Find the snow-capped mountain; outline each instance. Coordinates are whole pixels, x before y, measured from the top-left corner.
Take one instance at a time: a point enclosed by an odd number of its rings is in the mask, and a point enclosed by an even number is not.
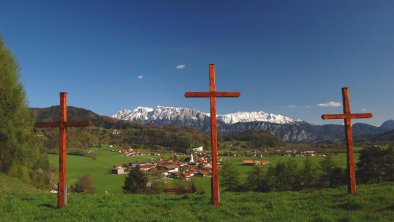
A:
[[[119,111],[116,115],[112,116],[114,118],[124,120],[128,120],[138,122],[144,122],[148,120],[148,113],[152,112],[153,110],[152,108],[144,107],[138,107],[133,110],[123,109]]]
[[[172,107],[157,106],[156,108],[141,107],[131,110],[123,109],[111,117],[122,120],[127,120],[135,122],[144,123],[152,123],[160,125],[167,124],[176,124],[180,122],[186,122],[185,126],[190,125],[186,123],[203,122],[208,122],[209,114],[201,112],[197,110],[188,108]],[[279,124],[293,124],[297,122],[297,121],[285,116],[267,113],[261,111],[259,112],[239,112],[217,116],[217,120],[222,123],[227,124],[235,124],[239,122],[245,123],[248,122],[263,122]]]
[[[223,122],[227,124],[234,124],[240,122],[265,122],[281,124],[292,124],[296,122],[296,121],[288,117],[282,115],[278,115],[262,112],[264,111],[261,111],[257,112],[238,112],[230,114],[220,115],[217,118],[218,120]]]
[[[168,125],[170,124],[196,128],[203,129],[203,130],[207,129],[209,122],[209,117],[207,114],[194,109],[177,107],[170,107],[158,106],[155,108],[141,107],[131,110],[123,109],[111,117],[121,120],[126,120],[134,122],[149,124],[160,125]]]

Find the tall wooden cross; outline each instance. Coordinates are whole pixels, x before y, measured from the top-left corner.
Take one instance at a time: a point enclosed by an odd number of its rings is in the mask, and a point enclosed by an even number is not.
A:
[[[326,114],[322,115],[322,119],[344,119],[345,131],[346,139],[347,161],[347,165],[348,187],[348,192],[356,195],[356,182],[354,166],[353,144],[352,133],[352,119],[359,118],[372,118],[372,113],[350,113],[350,105],[348,87],[342,88],[343,108],[343,114]]]
[[[216,97],[239,97],[241,92],[216,92],[215,81],[215,65],[210,63],[209,68],[209,73],[210,83],[209,81],[210,88],[209,92],[186,92],[184,96],[188,98],[193,97],[210,97],[210,105],[211,127],[211,144],[212,166],[212,175],[211,186],[212,204],[215,206],[219,205],[220,200],[219,195],[218,160],[217,137],[216,107]]]
[[[67,121],[67,93],[61,91],[60,96],[60,120],[56,122],[37,122],[34,126],[38,128],[55,127],[59,127],[59,171],[58,194],[58,208],[62,208],[65,205],[67,205],[67,198],[66,175],[66,146],[67,136],[66,131],[67,127],[75,127],[92,126],[93,124],[89,121],[75,121],[73,122]]]

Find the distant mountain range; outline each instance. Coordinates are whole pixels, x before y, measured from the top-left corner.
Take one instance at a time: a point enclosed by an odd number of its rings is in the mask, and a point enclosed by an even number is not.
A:
[[[301,121],[296,120],[280,115],[270,114],[263,112],[239,112],[234,114],[218,115],[218,128],[219,134],[224,135],[253,130],[258,131],[266,131],[286,142],[315,142],[329,140],[333,141],[344,139],[344,126],[331,124],[323,125],[316,125]],[[99,115],[91,111],[85,109],[74,107],[69,107],[68,112],[69,120],[90,120],[98,127],[123,129],[133,127],[137,125],[144,124],[160,126],[171,125],[197,129],[208,133],[210,129],[210,121],[209,114],[204,113],[194,109],[174,107],[169,107],[159,106],[155,108],[139,107],[132,110],[123,109],[111,117]],[[357,123],[353,125],[353,129],[354,137],[370,138],[373,139],[386,132],[394,129],[394,120],[390,120],[385,122],[379,127],[361,123]],[[59,115],[59,106],[55,106],[47,108],[33,108],[31,109],[37,121],[44,121],[57,120]]]
[[[222,115],[217,115],[219,133],[223,135],[251,130],[266,131],[283,140],[289,142],[310,142],[328,140],[340,140],[344,139],[344,130],[342,125],[335,125],[331,124],[323,125],[316,125],[308,123],[304,121],[295,120],[286,116],[275,114],[271,114],[260,111],[261,112],[240,112]],[[123,109],[111,117],[116,119],[146,124],[151,124],[160,126],[173,124],[180,126],[193,128],[208,132],[210,121],[209,114],[193,109],[187,108],[158,106],[156,108],[140,107],[131,110]],[[373,136],[378,135],[394,128],[394,120],[389,120],[378,127],[361,123],[353,124],[353,132],[355,137],[368,136]]]

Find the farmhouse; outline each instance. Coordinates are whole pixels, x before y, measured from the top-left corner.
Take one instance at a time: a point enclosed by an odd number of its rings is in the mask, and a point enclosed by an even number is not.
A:
[[[125,169],[127,169],[122,165],[114,165],[112,169],[112,173],[115,174],[125,174],[127,173]]]
[[[203,150],[203,146],[199,146],[201,147],[193,148],[193,151],[198,152],[202,152]]]
[[[265,160],[244,160],[243,163],[243,165],[247,166],[260,165],[264,165],[270,163],[269,161]]]

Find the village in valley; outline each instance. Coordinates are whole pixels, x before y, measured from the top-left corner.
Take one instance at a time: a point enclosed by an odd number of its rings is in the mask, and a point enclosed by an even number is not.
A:
[[[207,153],[203,152],[203,147],[193,148],[194,153],[187,157],[183,154],[172,153],[170,158],[166,159],[163,157],[159,157],[155,159],[151,158],[148,162],[132,162],[121,164],[117,164],[113,165],[111,173],[115,174],[126,174],[130,172],[134,168],[138,166],[141,170],[151,175],[162,177],[175,179],[190,180],[194,176],[198,176],[203,177],[211,175],[212,166],[211,163],[211,155]],[[110,151],[114,152],[118,152],[125,156],[134,156],[149,155],[160,156],[160,153],[152,152],[142,153],[130,148],[128,149],[115,149]],[[218,161],[222,162],[222,158]]]
[[[125,157],[148,156],[150,157],[157,156],[157,158],[149,158],[150,161],[121,163],[117,163],[112,166],[111,173],[114,174],[127,174],[138,166],[140,170],[150,175],[165,178],[177,179],[186,181],[190,181],[192,177],[201,177],[212,176],[212,157],[210,153],[205,151],[203,146],[191,149],[191,154],[189,155],[181,153],[172,152],[170,157],[166,158],[159,152],[148,151],[144,152],[131,148],[115,149],[111,149],[111,152],[116,152]],[[223,163],[223,157],[220,156],[244,157],[239,161],[242,166],[253,166],[270,164],[270,161],[262,159],[263,158],[263,154],[255,152],[237,153],[223,152],[223,155],[219,156],[218,163],[219,165]],[[299,150],[277,150],[277,155],[285,157],[326,157],[325,153],[312,150],[301,151]],[[244,159],[247,157],[250,157],[254,159]]]

